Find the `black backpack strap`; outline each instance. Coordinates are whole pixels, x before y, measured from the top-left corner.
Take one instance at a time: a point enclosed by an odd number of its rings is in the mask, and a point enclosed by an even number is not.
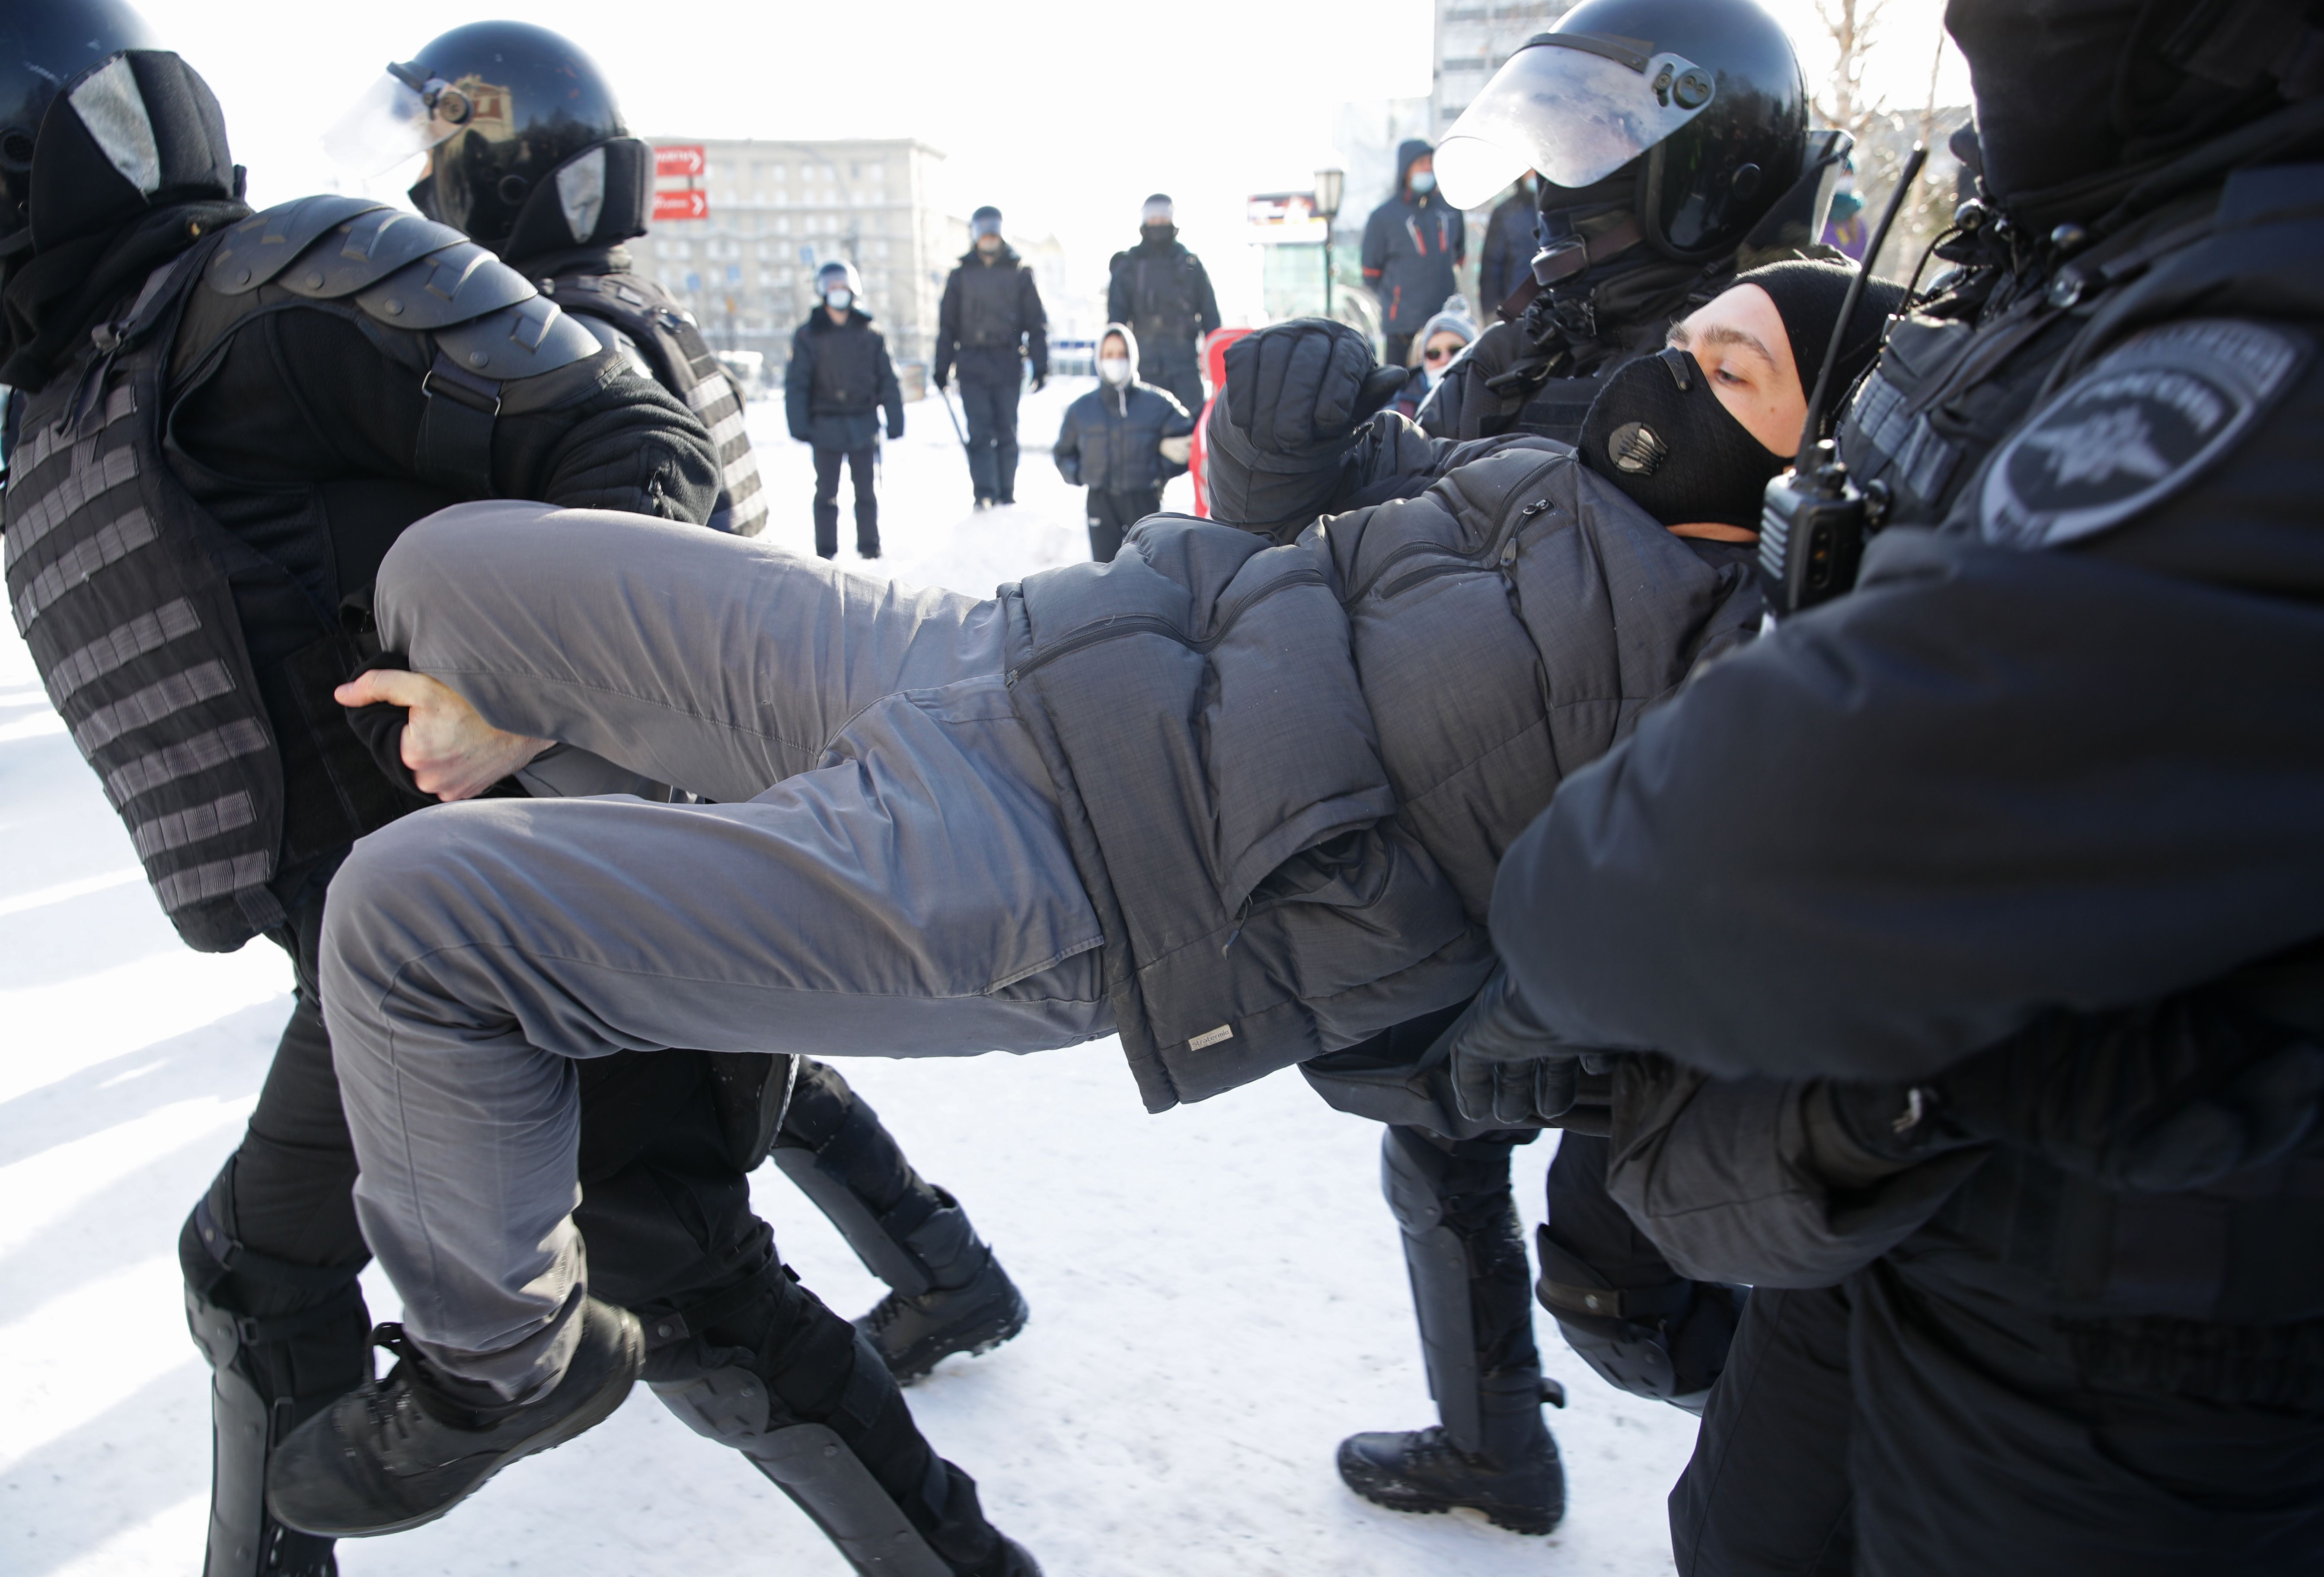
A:
[[[472,497],[492,496],[492,435],[501,407],[502,383],[466,372],[439,351],[421,384],[427,401],[418,435],[416,465],[422,476]]]

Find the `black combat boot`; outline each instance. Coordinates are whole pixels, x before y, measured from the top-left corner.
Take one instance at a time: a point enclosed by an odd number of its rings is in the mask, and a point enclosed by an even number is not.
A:
[[[401,1359],[387,1378],[343,1397],[292,1432],[275,1453],[269,1471],[268,1507],[286,1526],[326,1536],[358,1536],[401,1531],[438,1518],[508,1463],[574,1438],[614,1412],[643,1369],[644,1343],[637,1321],[627,1312],[588,1297],[575,1316],[581,1323],[578,1344],[565,1375],[545,1396],[528,1403],[477,1406],[456,1397],[395,1324],[382,1325],[373,1338]]]
[[[954,1354],[982,1355],[1021,1333],[1028,1316],[1028,1305],[988,1245],[977,1244],[973,1272],[959,1286],[934,1287],[914,1296],[893,1291],[853,1323],[880,1354],[899,1384],[909,1384],[928,1374],[942,1359]]]
[[[1536,1371],[1487,1377],[1483,1385],[1480,1450],[1466,1450],[1440,1425],[1416,1431],[1358,1434],[1341,1443],[1338,1470],[1350,1489],[1371,1502],[1398,1511],[1430,1513],[1464,1507],[1482,1512],[1496,1526],[1527,1535],[1547,1535],[1561,1522],[1566,1507],[1562,1460],[1539,1410],[1545,1398],[1563,1404],[1563,1390],[1542,1381]]]

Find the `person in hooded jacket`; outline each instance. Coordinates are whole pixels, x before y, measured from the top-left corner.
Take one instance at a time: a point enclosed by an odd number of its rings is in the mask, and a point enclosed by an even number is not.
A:
[[[1429,393],[1442,379],[1446,369],[1475,338],[1478,331],[1462,298],[1450,297],[1442,309],[1430,318],[1414,340],[1410,353],[1412,370],[1389,408],[1408,420],[1414,419]]]
[[[851,470],[853,484],[856,551],[860,558],[877,559],[881,555],[875,483],[880,413],[884,410],[888,438],[901,438],[904,423],[902,394],[883,337],[862,306],[859,277],[852,263],[835,261],[822,265],[816,275],[817,304],[793,336],[790,361],[786,372],[786,411],[792,438],[813,447],[816,478],[814,521],[816,554],[827,560],[837,554],[838,487],[842,463]]]
[[[1466,255],[1464,216],[1437,191],[1431,144],[1411,138],[1397,148],[1396,191],[1368,217],[1360,254],[1362,276],[1379,300],[1386,364],[1395,365],[1406,363],[1412,337],[1443,301],[1457,291],[1456,271]]]
[[[1130,326],[1113,322],[1100,334],[1098,352],[1099,387],[1068,406],[1053,453],[1066,484],[1089,488],[1087,522],[1093,561],[1105,564],[1113,558],[1126,533],[1139,521],[1159,511],[1164,484],[1185,470],[1192,442],[1193,419],[1174,396],[1137,378],[1139,340]]]
[[[1479,299],[1482,312],[1490,317],[1529,276],[1530,261],[1538,248],[1537,233],[1540,214],[1538,174],[1529,171],[1519,178],[1513,191],[1492,209],[1479,259]]]
[[[1002,238],[1001,211],[989,206],[978,208],[971,220],[972,247],[948,276],[941,300],[932,379],[941,394],[957,365],[976,508],[1012,504],[1019,453],[1017,429],[1019,394],[1028,362],[1036,391],[1045,386],[1047,374],[1047,320],[1033,272]]]
[[[371,1403],[397,1430],[344,1403],[291,1436],[273,1489],[278,1514],[355,1526],[438,1515],[509,1460],[587,1426],[631,1382],[593,1335],[604,1317],[571,1224],[564,1062],[614,1033],[628,1044],[812,1044],[928,1056],[1036,1050],[1118,1034],[1150,1108],[1207,1097],[1471,997],[1485,978],[1481,908],[1498,855],[1571,764],[1599,753],[1704,658],[1748,640],[1762,617],[1748,545],[1720,531],[1674,531],[1567,447],[1520,437],[1475,447],[1431,442],[1381,408],[1403,379],[1347,327],[1303,321],[1239,341],[1211,421],[1222,523],[1160,515],[1140,523],[1111,562],[1043,571],[984,601],[895,589],[730,537],[635,543],[590,514],[503,502],[484,532],[454,512],[398,544],[376,604],[384,640],[407,656],[414,777],[453,804],[365,844],[334,888],[324,991],[363,1159],[364,1227],[410,1309],[406,1367]],[[530,807],[521,825],[475,790],[560,738],[654,765],[711,804],[670,807],[609,798]],[[1699,408],[1728,400],[1683,352],[1650,369]],[[484,1429],[404,1405],[431,1391],[495,1399]],[[1646,420],[1663,420],[1652,382],[1627,387]],[[507,944],[485,951],[439,943],[489,931]],[[546,558],[529,545],[550,532],[576,550]],[[427,937],[428,970],[400,961]],[[622,847],[618,875],[592,853]]]
[[[263,934],[291,956],[296,1001],[243,1139],[179,1235],[189,1328],[212,1369],[213,1461],[207,1577],[325,1576],[337,1569],[330,1536],[288,1528],[264,1504],[270,1458],[290,1428],[369,1379],[374,1338],[356,1277],[368,1259],[351,1198],[355,1175],[315,968],[327,881],[355,840],[429,802],[392,759],[405,720],[393,707],[328,711],[372,643],[363,607],[383,555],[414,519],[458,502],[509,493],[590,503],[701,535],[733,474],[689,407],[483,246],[446,224],[359,198],[316,196],[252,215],[211,90],[119,0],[0,6],[12,51],[0,75],[0,144],[17,151],[0,177],[0,280],[13,461],[4,511],[12,609],[46,687],[126,822],[162,906],[191,946],[222,952]],[[616,1297],[765,1343],[788,1402],[825,1417],[860,1373],[845,1427],[907,1504],[922,1502],[935,1457],[849,1326],[779,1273],[765,1225],[749,1212],[747,1178],[772,1120],[775,1058],[683,1052],[666,1065],[616,1054],[578,1073],[580,1208]],[[586,146],[532,144],[550,161],[628,158],[641,192],[650,180],[650,150],[604,143],[605,100],[565,73],[560,134]],[[494,788],[503,796],[668,790],[577,752],[559,752]],[[513,235],[554,223],[576,240],[624,207],[596,202],[576,221],[558,182],[505,184],[494,171],[488,190],[536,192]],[[966,1532],[964,1567],[994,1557],[1000,1536],[954,1503],[921,1507],[937,1537]],[[401,79],[371,102],[409,139],[445,121]],[[401,157],[430,150],[429,185],[444,191],[471,152],[438,141],[402,143]],[[658,1372],[683,1388],[691,1355],[664,1344]],[[442,108],[451,84],[422,82]]]
[[[1756,1286],[1670,1514],[1682,1572],[2275,1574],[2324,1564],[2324,846],[2312,809],[2324,791],[2324,634],[2314,507],[2324,468],[2324,14],[2301,5],[1955,0],[1946,22],[1971,71],[1980,192],[1939,249],[1953,265],[1848,407],[1838,454],[1887,507],[1854,576],[1700,680],[1560,792],[1506,856],[1492,904],[1508,998],[1450,1052],[1496,1084],[1570,1087],[1570,1047],[1613,1048],[1614,1194],[1678,1264]]]
[[[1140,241],[1136,247],[1114,254],[1111,261],[1107,311],[1114,323],[1134,329],[1139,351],[1137,374],[1141,383],[1168,392],[1187,412],[1200,411],[1204,402],[1200,350],[1203,338],[1219,327],[1222,321],[1213,287],[1202,261],[1178,242],[1172,202],[1166,193],[1147,198],[1141,213]]]

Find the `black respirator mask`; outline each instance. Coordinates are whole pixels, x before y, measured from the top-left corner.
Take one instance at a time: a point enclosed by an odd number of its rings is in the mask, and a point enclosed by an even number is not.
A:
[[[1581,435],[1580,454],[1584,464],[1616,484],[1663,525],[1717,522],[1757,530],[1766,484],[1787,462],[1764,447],[1720,401],[1692,354],[1674,348],[1631,362],[1612,375],[1589,410]]]

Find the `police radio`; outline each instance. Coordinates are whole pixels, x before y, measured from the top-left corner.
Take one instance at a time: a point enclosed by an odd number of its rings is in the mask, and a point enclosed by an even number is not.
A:
[[[1867,281],[1905,197],[1926,160],[1925,145],[1915,144],[1868,244],[1862,267],[1850,283],[1807,406],[1801,447],[1793,469],[1769,481],[1765,491],[1758,550],[1759,565],[1772,616],[1778,619],[1837,596],[1854,586],[1866,539],[1883,523],[1886,493],[1876,483],[1870,491],[1855,486],[1831,440],[1818,438],[1830,384]]]

